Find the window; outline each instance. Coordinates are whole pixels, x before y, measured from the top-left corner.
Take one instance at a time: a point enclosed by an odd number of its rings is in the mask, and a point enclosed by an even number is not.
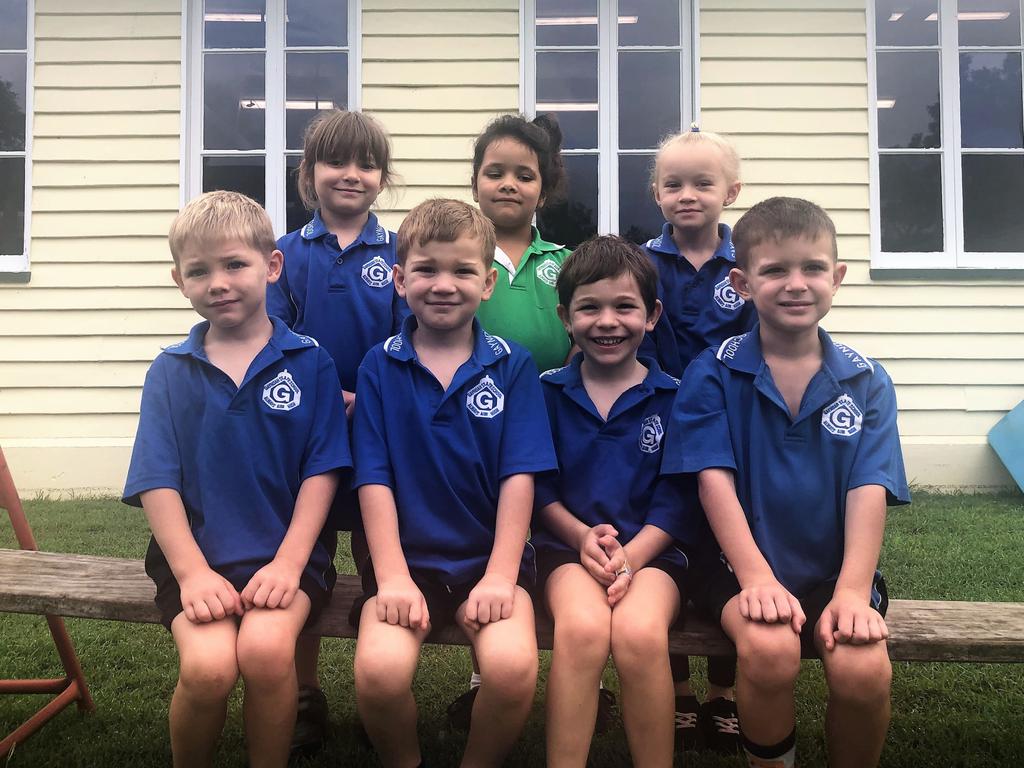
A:
[[[29,198],[30,132],[29,128],[30,98],[29,78],[31,70],[30,43],[32,39],[30,11],[27,0],[0,0],[0,17],[5,21],[0,26],[0,273],[27,273],[28,216],[26,203]]]
[[[187,188],[189,197],[214,189],[233,189],[253,197],[267,208],[277,232],[281,233],[301,227],[309,218],[298,195],[295,173],[301,159],[304,129],[319,110],[355,107],[357,60],[349,39],[355,40],[358,0],[189,0],[190,88],[188,106]]]
[[[534,0],[525,4],[524,25],[526,55],[524,83],[524,105],[530,113],[554,112],[563,130],[563,157],[569,177],[568,202],[542,208],[538,221],[544,238],[574,246],[595,232],[616,232],[640,243],[660,232],[663,219],[649,192],[649,169],[660,138],[689,124],[694,114],[692,4],[675,0]]]
[[[1022,63],[1021,0],[875,0],[873,24],[869,24],[873,53],[870,64],[875,95],[872,111],[872,234],[874,267],[907,269],[1024,268],[1024,219],[1019,210],[1024,196],[1024,109],[1022,105]]]

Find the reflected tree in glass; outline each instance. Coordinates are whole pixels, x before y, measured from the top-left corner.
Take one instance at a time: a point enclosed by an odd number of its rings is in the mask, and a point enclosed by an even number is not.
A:
[[[12,83],[0,79],[0,150],[20,150],[24,149],[26,115],[19,95]]]

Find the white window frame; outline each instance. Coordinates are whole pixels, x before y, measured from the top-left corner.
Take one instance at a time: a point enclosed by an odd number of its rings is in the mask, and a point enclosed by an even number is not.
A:
[[[969,46],[964,49],[958,48],[957,0],[938,0],[939,15],[940,99],[940,126],[942,141],[940,150],[880,149],[878,145],[878,115],[877,96],[875,0],[866,0],[869,99],[870,211],[871,266],[873,270],[995,270],[1024,268],[1024,253],[969,252],[965,251],[962,206],[962,155],[967,154],[1024,154],[1024,149],[998,150],[965,150],[961,147],[959,73],[959,55],[962,50],[1001,52],[1021,51],[1022,46]],[[944,247],[942,252],[882,252],[881,247],[881,219],[879,158],[882,153],[914,154],[940,154]],[[933,46],[882,46],[882,51],[935,50]],[[1024,9],[1021,10],[1022,42],[1024,44]]]
[[[598,168],[598,232],[602,234],[618,233],[619,217],[618,179],[620,155],[651,155],[655,149],[620,149],[618,133],[618,45],[617,0],[599,0],[598,45],[558,47],[554,50],[578,51],[597,50],[598,54]],[[694,0],[680,0],[680,75],[681,89],[679,130],[699,119],[699,64],[698,3]],[[536,0],[520,0],[520,34],[522,55],[520,65],[520,111],[531,117],[536,116]],[[563,156],[595,154],[593,149],[562,149]],[[663,50],[674,46],[625,46],[623,50]]]
[[[285,102],[285,0],[266,0],[265,77],[266,122],[264,148],[258,150],[212,151],[208,153],[220,156],[235,154],[265,157],[265,207],[278,234],[286,232],[286,156],[301,155],[301,150],[290,150],[286,148]],[[203,78],[203,37],[204,31],[203,0],[182,0],[182,56],[187,65],[182,92],[182,121],[180,205],[202,192]],[[348,0],[348,110],[359,110],[361,101],[361,0]]]
[[[21,254],[0,254],[0,282],[29,282],[30,258],[32,179],[33,92],[34,54],[34,0],[27,0],[26,5],[27,28],[26,33],[26,61],[25,104],[26,121],[25,132],[25,146],[23,151],[0,151],[0,157],[23,157],[25,162],[24,181],[24,217],[23,250]],[[13,52],[21,52],[14,49],[4,49]]]

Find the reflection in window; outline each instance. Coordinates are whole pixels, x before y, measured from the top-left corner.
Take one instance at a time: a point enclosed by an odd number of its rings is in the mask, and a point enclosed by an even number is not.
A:
[[[596,155],[568,155],[563,158],[568,179],[568,193],[566,199],[543,207],[538,212],[538,227],[546,240],[573,248],[598,231],[598,159]]]
[[[984,147],[1017,148],[1024,147],[1024,127],[1022,105],[1021,53],[987,53],[973,52],[960,54],[961,143],[963,147]]]
[[[1024,218],[1021,214],[1021,202],[1024,198],[1024,155],[964,155],[963,161],[964,232],[965,249],[970,252],[1024,252]]]
[[[941,171],[939,155],[911,155],[885,154],[880,157],[880,197],[882,210],[886,212],[881,225],[882,250],[889,252],[920,252],[941,251],[943,247],[943,229]]]
[[[877,54],[878,132],[879,146],[889,148],[934,148],[940,146],[939,56],[936,52],[899,51]]]
[[[0,256],[22,256],[25,252],[26,183],[26,119],[28,18],[26,0],[0,0],[0,12],[4,21],[0,28]]]

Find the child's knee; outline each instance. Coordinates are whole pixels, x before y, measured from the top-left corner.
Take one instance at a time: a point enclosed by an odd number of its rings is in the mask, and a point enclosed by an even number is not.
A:
[[[799,636],[786,625],[772,625],[750,622],[744,631],[735,640],[737,655],[737,667],[740,674],[755,687],[774,688],[793,685],[800,671],[801,646]]]
[[[258,684],[279,685],[295,674],[295,643],[293,638],[283,633],[251,633],[240,635],[238,645],[238,664],[241,674],[247,685]]]
[[[599,665],[603,667],[611,649],[611,611],[576,611],[564,616],[559,615],[554,628],[555,648],[565,653],[576,665]]]
[[[538,667],[538,656],[535,649],[509,647],[490,651],[487,656],[480,658],[482,682],[504,700],[514,702],[532,698],[535,692]]]
[[[234,653],[211,651],[207,653],[190,654],[188,658],[183,659],[179,671],[179,685],[191,699],[215,702],[226,700],[231,693],[238,679],[239,669]]]
[[[661,621],[649,616],[639,617],[635,615],[627,616],[613,613],[611,644],[613,658],[617,667],[630,667],[638,665],[649,665],[652,659],[668,657],[668,627]]]
[[[838,645],[831,651],[827,651],[824,657],[824,661],[828,686],[831,695],[844,701],[874,706],[890,697],[892,670],[884,642],[865,646]]]
[[[400,661],[388,654],[371,652],[369,653],[357,653],[354,664],[354,682],[358,698],[363,701],[389,701],[404,695],[411,691],[412,675],[404,673],[407,666],[404,659]],[[414,673],[415,667],[413,663],[412,668]]]

